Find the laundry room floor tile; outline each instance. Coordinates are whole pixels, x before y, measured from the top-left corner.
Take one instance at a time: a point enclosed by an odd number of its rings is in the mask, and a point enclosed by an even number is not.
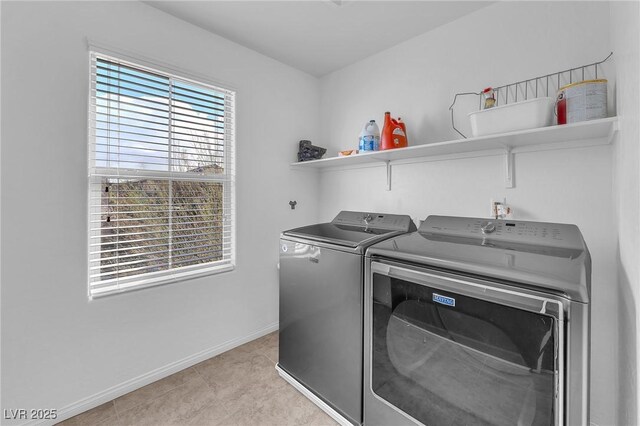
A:
[[[194,368],[187,368],[163,379],[157,381],[113,400],[117,412],[122,413],[128,410],[155,398],[159,397],[170,391],[195,379],[201,377]]]
[[[274,367],[278,357],[278,333],[274,332],[129,393],[107,403],[60,423],[61,426],[102,425],[124,426],[163,425],[238,426],[333,426],[338,424],[279,376]]]

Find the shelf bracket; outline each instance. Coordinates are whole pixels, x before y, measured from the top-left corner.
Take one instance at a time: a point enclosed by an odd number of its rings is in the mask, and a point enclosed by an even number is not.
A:
[[[390,160],[386,160],[388,161],[385,161],[386,165],[386,178],[387,176],[386,189],[387,191],[391,191],[391,183],[392,179],[391,174],[391,164]]]
[[[515,188],[514,175],[514,155],[511,148],[506,148],[505,153],[505,188]]]
[[[609,133],[607,137],[607,144],[609,144],[612,142],[615,135],[619,130],[619,123],[618,121],[614,121],[611,126]]]

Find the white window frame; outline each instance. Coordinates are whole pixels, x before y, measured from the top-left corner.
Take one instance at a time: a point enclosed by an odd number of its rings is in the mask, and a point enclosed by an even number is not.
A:
[[[89,299],[172,283],[235,270],[236,261],[236,239],[235,146],[235,108],[236,90],[225,84],[218,84],[204,77],[155,61],[148,60],[139,55],[133,55],[89,42],[89,58],[90,68],[88,114],[88,173],[87,254],[87,289]],[[174,79],[213,89],[225,94],[225,132],[224,136],[225,156],[224,160],[225,174],[197,175],[172,171],[165,172],[114,168],[99,168],[95,166],[95,154],[92,148],[96,143],[96,87],[93,75],[96,56],[118,62]],[[91,236],[97,231],[91,227],[91,211],[97,207],[92,205],[91,192],[96,179],[103,177],[122,178],[139,178],[150,177],[169,181],[182,180],[191,180],[199,182],[222,182],[225,193],[229,194],[229,202],[225,206],[225,224],[229,230],[230,253],[228,259],[173,269],[105,280],[92,283],[90,266],[97,256],[91,253]]]

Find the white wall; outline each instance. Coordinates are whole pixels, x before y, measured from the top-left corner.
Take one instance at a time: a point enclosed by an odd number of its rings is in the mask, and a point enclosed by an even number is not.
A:
[[[313,192],[318,180],[315,175],[290,171],[287,163],[294,161],[298,139],[318,140],[318,83],[317,79],[137,2],[2,2],[2,133],[1,186],[2,198],[2,408],[63,408],[128,381],[226,343],[274,328],[278,320],[277,242],[280,230],[316,221],[317,200]],[[92,301],[87,300],[86,230],[87,212],[87,126],[89,63],[86,37],[197,73],[237,88],[237,270],[229,273]],[[299,208],[290,211],[288,200],[297,199]]]
[[[373,118],[379,122],[387,109],[407,122],[409,142],[413,145],[458,138],[451,128],[448,108],[456,92],[477,91],[489,85],[500,85],[600,60],[610,53],[608,22],[609,8],[608,3],[542,2],[500,2],[331,74],[321,79],[322,144],[330,146],[332,151],[356,147],[358,133],[366,120]],[[616,284],[617,280],[616,229],[609,226],[615,215],[613,192],[612,146],[516,154],[516,188],[505,190],[503,156],[490,156],[394,165],[392,191],[385,191],[385,173],[382,167],[326,171],[321,174],[321,219],[330,219],[338,209],[368,210],[408,214],[421,219],[431,214],[487,217],[490,198],[507,198],[519,219],[575,223],[580,227],[593,257],[592,294],[592,347],[591,422],[601,425],[617,424],[618,371],[614,360],[618,355]],[[615,76],[604,68],[600,75],[610,79],[613,89]]]
[[[620,122],[620,129],[616,143],[614,175],[616,194],[618,233],[617,249],[618,253],[619,303],[618,315],[619,363],[619,400],[618,404],[619,424],[629,425],[640,424],[638,413],[638,334],[638,313],[640,302],[640,134],[639,126],[640,112],[640,66],[639,62],[640,48],[640,4],[635,2],[615,2],[611,3],[610,26],[612,47],[615,51],[617,94],[617,112]]]
[[[451,127],[449,107],[456,92],[476,92],[490,85],[497,86],[558,71],[604,59],[610,52],[608,21],[608,2],[519,2],[497,4],[478,11],[321,78],[321,142],[330,147],[329,154],[336,155],[337,150],[357,148],[357,137],[365,122],[374,118],[382,128],[384,111],[391,111],[393,117],[401,116],[407,124],[409,143],[413,145],[456,139],[460,137]],[[456,111],[457,122],[467,135],[469,126],[466,113],[473,111],[460,104]],[[477,109],[477,98],[461,98],[462,105],[467,100],[473,101],[470,107]]]

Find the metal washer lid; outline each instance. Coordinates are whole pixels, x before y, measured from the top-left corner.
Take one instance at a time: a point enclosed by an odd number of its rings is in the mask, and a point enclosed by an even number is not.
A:
[[[478,218],[461,218],[437,216],[430,216],[421,226],[419,232],[400,236],[375,244],[367,250],[367,257],[385,257],[415,264],[435,267],[468,274],[507,281],[541,290],[562,294],[573,300],[585,303],[590,301],[591,269],[591,258],[578,227],[573,225],[518,221],[496,221]],[[481,228],[491,221],[496,229],[485,234]]]

